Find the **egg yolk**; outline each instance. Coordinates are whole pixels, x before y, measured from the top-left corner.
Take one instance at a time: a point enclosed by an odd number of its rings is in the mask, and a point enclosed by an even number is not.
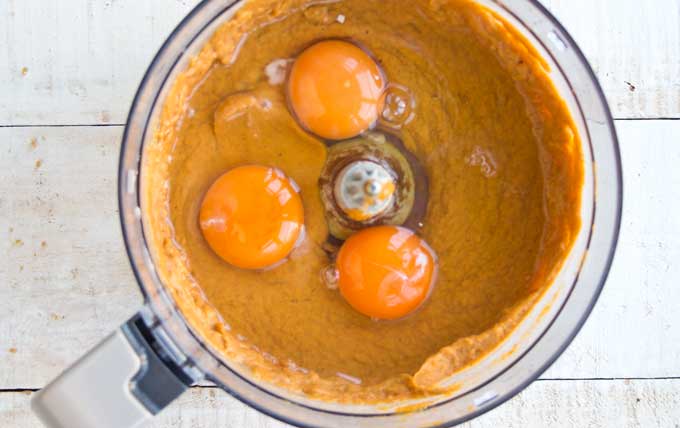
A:
[[[271,266],[282,260],[291,252],[303,230],[304,221],[302,201],[294,184],[280,170],[270,167],[250,165],[238,167],[228,171],[217,179],[208,190],[200,206],[199,222],[202,233],[212,250],[225,261],[240,268],[255,269]]]
[[[338,140],[354,137],[372,126],[378,118],[382,102],[381,97],[385,83],[380,69],[374,60],[365,52],[354,44],[339,40],[327,40],[316,43],[302,52],[294,62],[289,75],[287,87],[289,104],[300,123],[311,132],[323,138]]]
[[[342,295],[351,306],[361,313],[373,318],[382,319],[395,319],[403,317],[414,311],[425,301],[433,285],[436,273],[436,260],[433,252],[424,241],[408,229],[395,226],[378,226],[365,229],[353,235],[345,241],[338,254],[336,265],[338,276],[338,285]]]

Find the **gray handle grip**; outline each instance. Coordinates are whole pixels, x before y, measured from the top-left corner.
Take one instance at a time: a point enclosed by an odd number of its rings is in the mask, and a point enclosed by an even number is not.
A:
[[[154,341],[150,329],[146,328],[140,316],[137,315],[104,340],[33,397],[31,404],[32,409],[48,428],[131,428],[140,426],[187,389],[193,381],[163,357],[162,349]]]

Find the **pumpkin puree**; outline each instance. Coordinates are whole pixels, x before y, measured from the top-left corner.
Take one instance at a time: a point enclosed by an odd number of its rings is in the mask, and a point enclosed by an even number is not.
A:
[[[580,228],[580,195],[583,178],[581,144],[572,117],[548,76],[547,64],[515,29],[491,11],[468,0],[411,0],[406,8],[402,0],[346,0],[313,4],[299,0],[251,0],[217,30],[175,82],[165,99],[155,138],[146,143],[142,170],[143,212],[146,232],[158,272],[192,327],[228,360],[247,366],[256,377],[314,398],[339,402],[372,403],[420,397],[442,391],[438,383],[494,348],[516,327],[563,263]],[[336,290],[327,288],[320,272],[332,262],[326,250],[328,233],[317,182],[327,154],[326,144],[299,127],[286,106],[284,84],[270,83],[264,69],[275,59],[292,59],[313,41],[327,38],[343,38],[356,41],[375,57],[389,81],[408,87],[416,100],[414,120],[393,132],[424,166],[429,184],[429,200],[422,227],[417,231],[438,254],[438,280],[428,301],[418,312],[402,320],[378,323],[354,311]],[[213,253],[201,235],[197,218],[202,197],[213,181],[225,171],[245,163],[278,166],[300,186],[305,212],[306,238],[285,263],[268,271],[249,271],[231,267]]]

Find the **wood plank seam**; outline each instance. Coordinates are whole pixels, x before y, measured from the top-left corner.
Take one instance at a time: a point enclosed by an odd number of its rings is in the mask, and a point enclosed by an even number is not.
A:
[[[533,381],[535,382],[596,382],[600,381],[604,382],[615,381],[657,381],[680,380],[680,376],[667,376],[665,377],[619,377],[597,378],[592,377],[590,378],[585,377],[583,378],[538,378]],[[0,393],[25,392],[35,392],[40,390],[42,388],[0,388]],[[224,389],[215,385],[214,385],[192,385],[191,389]]]

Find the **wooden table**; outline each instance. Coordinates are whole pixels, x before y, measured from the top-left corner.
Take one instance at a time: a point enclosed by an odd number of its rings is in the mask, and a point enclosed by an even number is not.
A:
[[[120,138],[133,93],[158,46],[197,0],[64,0],[57,2],[34,0],[0,0],[0,305],[0,427],[38,427],[27,405],[32,394],[125,320],[140,306],[142,300],[124,252],[117,215],[116,168]],[[561,20],[583,49],[605,89],[618,129],[623,160],[625,192],[623,224],[616,258],[600,301],[578,338],[548,372],[512,401],[464,426],[471,427],[638,427],[680,427],[680,167],[680,0],[545,0],[545,4]],[[217,388],[194,387],[153,421],[152,427],[284,426],[250,409]]]

